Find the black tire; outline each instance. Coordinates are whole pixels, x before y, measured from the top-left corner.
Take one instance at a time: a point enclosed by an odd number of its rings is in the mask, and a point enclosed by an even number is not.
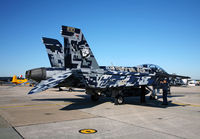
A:
[[[98,95],[91,95],[91,100],[95,102],[96,101],[98,101],[100,96]]]
[[[168,89],[168,93],[167,94],[171,95],[171,92],[169,87]]]
[[[71,92],[74,90],[71,88],[70,87],[68,91]]]
[[[151,96],[150,94],[150,100],[157,100],[157,96]]]
[[[63,91],[63,89],[59,87],[59,91]]]
[[[114,104],[116,105],[120,105],[124,103],[124,97],[120,95],[116,97],[115,96],[115,100]]]

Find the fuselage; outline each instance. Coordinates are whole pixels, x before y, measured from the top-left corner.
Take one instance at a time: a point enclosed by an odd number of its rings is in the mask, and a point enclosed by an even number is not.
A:
[[[152,85],[154,82],[155,72],[150,73],[140,69],[141,70],[135,70],[135,67],[110,67],[102,66],[98,69],[93,69],[83,68],[79,69],[57,68],[45,68],[43,67],[30,70],[26,71],[26,78],[34,80],[38,82],[51,78],[55,75],[59,73],[65,73],[65,72],[70,70],[73,74],[63,82],[57,86],[59,86],[74,87],[103,89],[110,88],[118,88],[122,87],[124,88],[137,87],[141,85]]]

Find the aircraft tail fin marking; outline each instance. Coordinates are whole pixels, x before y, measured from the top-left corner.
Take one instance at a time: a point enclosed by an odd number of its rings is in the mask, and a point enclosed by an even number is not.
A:
[[[42,39],[44,44],[45,44],[48,55],[50,62],[51,66],[54,67],[64,67],[64,51],[62,45],[59,41],[55,39],[47,38],[43,37]]]
[[[62,26],[62,28],[61,33],[64,38],[64,42],[65,62],[65,67],[68,68],[89,68],[98,69],[99,67],[97,62],[83,34],[80,29],[66,26]]]

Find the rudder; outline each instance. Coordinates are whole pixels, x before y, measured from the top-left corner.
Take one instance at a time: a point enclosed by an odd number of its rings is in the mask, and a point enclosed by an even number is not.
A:
[[[48,38],[43,37],[42,39],[44,44],[45,44],[48,55],[50,62],[51,66],[54,67],[64,67],[64,50],[61,43],[57,40],[56,39]]]
[[[97,62],[83,34],[80,29],[66,26],[62,26],[62,28],[61,33],[64,38],[64,43],[65,63],[65,67],[68,68],[89,68],[98,69],[99,67]]]

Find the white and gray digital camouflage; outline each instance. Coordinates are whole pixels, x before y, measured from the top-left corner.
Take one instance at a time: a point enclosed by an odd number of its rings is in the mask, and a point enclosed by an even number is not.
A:
[[[145,64],[140,66],[134,67],[99,66],[84,36],[80,29],[66,26],[62,26],[61,34],[64,38],[64,47],[58,40],[44,37],[42,38],[47,50],[48,56],[51,64],[51,68],[39,68],[26,71],[26,78],[34,80],[39,82],[28,94],[40,92],[53,87],[60,87],[64,86],[69,87],[83,88],[86,89],[86,93],[91,95],[92,100],[96,100],[100,96],[111,96],[117,98],[127,96],[134,96],[141,95],[142,91],[145,95],[149,92],[147,86],[158,86],[160,80],[166,77],[170,77],[171,75],[167,73],[161,68],[155,65],[151,64]],[[183,75],[178,77],[184,77]]]

